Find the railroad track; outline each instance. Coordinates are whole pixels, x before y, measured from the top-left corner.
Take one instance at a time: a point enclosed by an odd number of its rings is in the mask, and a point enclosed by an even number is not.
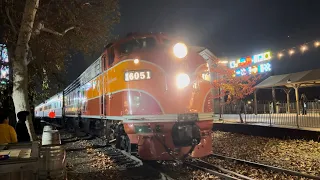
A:
[[[256,167],[265,169],[276,172],[285,173],[290,175],[297,176],[302,178],[306,178],[320,180],[320,177],[318,176],[311,175],[304,173],[299,172],[290,170],[264,164],[253,162],[241,159],[234,158],[226,156],[215,154],[211,154],[210,156],[212,157],[221,159],[226,160],[233,161],[237,163],[245,164]]]
[[[139,157],[135,155],[135,153],[130,154],[122,150],[117,149],[112,145],[99,146],[95,145],[81,148],[82,149],[66,149],[66,151],[70,151],[85,150],[89,148],[97,149],[98,147],[102,151],[104,155],[108,156],[112,160],[116,167],[119,171],[126,171],[122,174],[127,174],[127,176],[136,179],[152,179],[171,180],[175,180],[167,174],[148,163],[144,163]],[[62,139],[61,138],[62,144],[71,143],[80,140],[91,140],[95,139],[106,140],[92,133],[86,133],[82,132],[81,135],[66,131],[74,135],[74,137]],[[113,140],[108,142],[113,144]],[[55,124],[49,124],[50,125],[55,126]]]
[[[203,161],[199,159],[192,159],[192,160],[188,162],[184,162],[185,165],[198,169],[219,177],[223,179],[232,180],[241,180],[239,179],[253,180],[252,178],[242,175],[232,171],[226,169],[219,166],[214,165],[207,162]]]
[[[206,172],[216,176],[218,176],[223,179],[234,180],[244,179],[247,180],[253,180],[253,178],[246,176],[243,175],[216,165],[199,159],[192,159],[189,161],[184,162],[186,165]],[[238,163],[244,164],[258,168],[265,169],[269,171],[275,172],[284,173],[288,175],[296,176],[300,178],[304,178],[320,180],[320,177],[294,171],[281,168],[264,164],[252,162],[244,160],[220,155],[216,154],[213,154],[208,157],[218,158],[223,160],[232,161]]]

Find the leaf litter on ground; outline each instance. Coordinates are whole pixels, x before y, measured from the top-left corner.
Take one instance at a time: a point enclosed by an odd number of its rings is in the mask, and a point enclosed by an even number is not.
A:
[[[216,131],[212,134],[213,140],[213,151],[214,153],[247,160],[251,161],[270,165],[305,173],[316,176],[320,176],[320,142],[301,140],[284,140],[273,138],[269,138],[254,136],[245,135],[233,133]],[[280,179],[277,176],[276,179]]]

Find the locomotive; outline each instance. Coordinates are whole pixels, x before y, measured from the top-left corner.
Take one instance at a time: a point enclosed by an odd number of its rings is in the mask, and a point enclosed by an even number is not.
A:
[[[64,119],[65,123],[78,127],[80,123],[82,128],[87,131],[98,125],[104,127],[104,134],[108,140],[115,139],[117,148],[130,152],[136,150],[141,158],[145,160],[169,160],[182,158],[187,156],[196,157],[203,157],[212,153],[212,140],[211,136],[213,123],[213,93],[210,81],[213,77],[208,64],[214,56],[211,52],[202,47],[188,46],[177,39],[161,33],[147,33],[143,34],[130,34],[125,37],[107,45],[101,56],[90,65],[80,76],[61,92],[35,107],[35,118]]]

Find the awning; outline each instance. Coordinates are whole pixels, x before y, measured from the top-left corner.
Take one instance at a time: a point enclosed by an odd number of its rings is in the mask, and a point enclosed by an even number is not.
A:
[[[279,87],[283,86],[288,87],[292,87],[296,85],[300,85],[298,86],[303,87],[320,86],[320,69],[316,69],[314,70],[304,71],[300,72],[287,74],[272,76],[269,77],[254,87],[258,89],[266,88]]]

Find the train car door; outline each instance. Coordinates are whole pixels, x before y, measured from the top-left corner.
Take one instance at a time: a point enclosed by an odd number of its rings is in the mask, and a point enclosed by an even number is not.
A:
[[[101,75],[102,73],[101,79],[102,83],[101,81],[101,86],[102,90],[99,92],[102,92],[102,95],[100,97],[100,112],[101,116],[106,116],[106,104],[105,87],[105,75],[104,73],[107,69],[108,61],[107,56],[108,55],[104,54],[101,59],[101,69],[102,71]]]

